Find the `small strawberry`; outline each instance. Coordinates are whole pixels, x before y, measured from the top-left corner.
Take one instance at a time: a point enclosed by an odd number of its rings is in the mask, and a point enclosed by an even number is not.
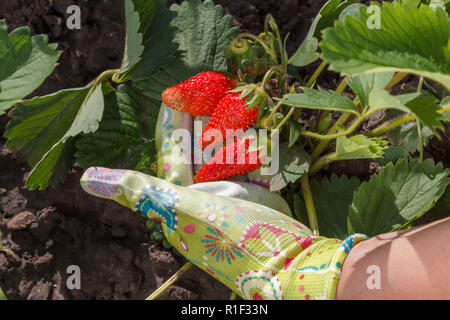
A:
[[[211,117],[211,118],[203,130],[201,145],[203,150],[209,145],[214,146],[231,138],[227,134],[227,129],[236,131],[241,129],[241,130],[245,131],[249,128],[254,125],[257,119],[258,106],[248,110],[246,106],[245,107],[246,98],[242,99],[240,97],[240,93],[236,92],[228,93],[220,102]],[[212,141],[214,136],[214,130],[219,130],[222,134],[222,141]]]
[[[246,174],[258,169],[262,164],[264,151],[262,153],[260,149],[250,150],[251,139],[248,139],[237,138],[228,143],[217,152],[210,161],[201,167],[194,178],[195,183],[219,181]],[[229,159],[226,158],[228,154]]]
[[[235,89],[238,83],[236,80],[229,78],[224,74],[208,71],[210,72],[203,72],[191,78],[176,85],[170,87],[165,90],[162,95],[163,102],[169,107],[175,110],[189,113],[195,116],[210,116],[213,112],[222,98],[226,95],[228,91]]]

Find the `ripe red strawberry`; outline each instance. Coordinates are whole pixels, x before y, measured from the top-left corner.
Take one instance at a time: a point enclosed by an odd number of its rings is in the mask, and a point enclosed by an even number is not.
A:
[[[215,72],[203,72],[191,78],[178,84],[168,88],[162,93],[162,99],[167,106],[175,110],[189,113],[195,116],[210,116],[213,112],[222,98],[226,95],[228,91],[236,88],[238,82],[236,80],[229,78],[223,74]]]
[[[228,143],[217,152],[210,161],[201,167],[194,178],[195,183],[219,181],[246,174],[257,169],[262,165],[263,157],[260,149],[254,150],[249,150],[250,146],[251,140],[247,139],[238,138]],[[232,156],[229,156],[230,161],[227,161],[227,153]]]
[[[227,134],[227,129],[236,131],[240,129],[244,131],[254,125],[257,120],[258,105],[251,109],[247,109],[244,106],[246,98],[242,99],[240,97],[240,93],[229,93],[220,101],[211,118],[203,130],[202,135],[202,141],[201,145],[203,150],[209,145],[214,146],[221,142],[219,141],[210,141],[214,139],[214,134],[213,130],[219,130],[222,134],[222,142],[226,142],[230,138]],[[208,136],[208,130],[210,130]]]

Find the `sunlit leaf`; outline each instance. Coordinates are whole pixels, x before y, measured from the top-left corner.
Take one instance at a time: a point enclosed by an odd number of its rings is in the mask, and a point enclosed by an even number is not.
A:
[[[0,115],[15,103],[30,94],[41,85],[46,78],[51,74],[55,67],[61,53],[61,51],[56,50],[58,44],[48,44],[48,37],[45,35],[37,35],[30,38],[30,31],[28,27],[23,27],[16,29],[9,34],[5,20],[0,20]]]
[[[417,159],[413,160],[401,159],[395,166],[391,163],[382,169],[378,175],[374,175],[368,182],[363,182],[355,194],[349,210],[348,225],[348,233],[361,233],[371,236],[392,231],[421,216],[433,207],[437,201],[443,194],[449,182],[449,170],[443,168],[442,164],[435,165],[432,159],[427,159],[422,163]]]
[[[337,139],[336,146],[336,159],[339,160],[364,159],[369,159],[381,157],[383,156],[383,151],[387,145],[387,141],[377,138],[369,138],[364,135],[356,135],[349,138],[342,136]]]
[[[397,71],[417,74],[435,80],[450,90],[450,23],[446,12],[438,7],[434,12],[429,6],[422,5],[418,8],[412,4],[403,4],[399,2],[392,3],[384,2],[380,9],[380,29],[369,27],[367,21],[372,18],[366,7],[362,7],[359,19],[349,14],[345,19],[344,23],[338,22],[335,27],[324,30],[324,38],[320,45],[324,60],[330,63],[331,69],[351,75],[379,72],[392,72]]]

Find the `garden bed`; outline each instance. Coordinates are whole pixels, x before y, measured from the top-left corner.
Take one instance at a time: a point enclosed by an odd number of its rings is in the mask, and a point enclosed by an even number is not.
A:
[[[144,299],[183,265],[184,258],[174,255],[153,239],[142,218],[117,204],[88,196],[81,188],[79,182],[83,170],[76,166],[64,184],[44,191],[27,191],[23,187],[31,169],[25,164],[20,164],[5,146],[6,139],[0,138],[0,229],[3,235],[2,244],[4,250],[0,252],[0,285],[9,299]],[[117,5],[118,0],[89,1],[37,1],[31,0],[11,1],[0,2],[0,18],[6,18],[10,31],[22,25],[28,25],[34,34],[48,34],[51,42],[57,42],[63,53],[57,67],[51,75],[31,96],[40,96],[68,88],[80,87],[95,79],[101,71],[120,67],[123,52],[124,26],[123,7]],[[267,14],[272,14],[280,26],[283,35],[290,34],[287,50],[292,55],[306,35],[314,17],[326,1],[309,0],[305,1],[290,0],[281,2],[277,0],[231,1],[217,0],[234,19],[234,24],[239,26],[242,32],[258,34],[264,29],[264,19]],[[232,291],[199,269],[193,268],[160,298],[165,299],[228,299]],[[344,174],[366,180],[381,169],[376,160],[337,161],[323,171],[320,175]],[[425,156],[444,162],[445,167],[450,167],[450,129],[448,125],[442,140],[432,139],[425,150]],[[82,15],[82,30],[70,31],[65,27],[66,9],[72,3],[80,4]],[[81,267],[82,286],[80,290],[69,290],[65,284],[68,277],[67,268],[71,265],[77,265]],[[327,89],[335,89],[341,79],[337,73],[327,72],[318,78],[318,86]],[[382,113],[376,113],[362,125],[362,130],[368,131],[381,122]],[[314,71],[320,62],[316,62],[298,71],[302,78]],[[9,118],[4,114],[0,119],[0,137],[4,133]],[[401,85],[417,85],[417,77],[410,76]],[[394,90],[401,90],[399,85]]]

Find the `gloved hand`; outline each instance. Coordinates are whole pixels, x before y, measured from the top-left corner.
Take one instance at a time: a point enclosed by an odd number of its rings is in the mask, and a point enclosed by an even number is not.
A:
[[[160,220],[168,241],[191,262],[208,273],[245,299],[334,299],[343,262],[351,248],[358,242],[368,237],[357,233],[343,241],[313,235],[308,228],[279,210],[288,212],[288,208],[273,208],[276,202],[257,197],[259,186],[230,182],[208,183],[184,187],[134,171],[99,168],[89,168],[82,177],[81,184],[85,191],[95,196],[116,201],[134,211],[141,212],[153,219]],[[242,198],[265,202],[265,205],[247,201]]]

